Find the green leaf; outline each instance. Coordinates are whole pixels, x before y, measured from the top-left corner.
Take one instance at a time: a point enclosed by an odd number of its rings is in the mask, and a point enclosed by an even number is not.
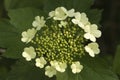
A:
[[[21,58],[21,54],[23,50],[24,44],[23,46],[23,42],[22,44],[20,37],[21,39],[21,34],[19,34],[17,29],[12,25],[10,24],[8,20],[3,20],[1,21],[0,22],[0,47],[5,48],[6,48],[6,52],[5,53],[4,52],[2,56],[9,58]]]
[[[1,66],[0,64],[0,80],[5,80],[5,79],[7,75],[8,71],[5,66]]]
[[[10,18],[11,22],[11,24],[13,24],[16,28],[16,29],[20,30],[17,32],[21,32],[20,33],[24,31],[24,30],[28,30],[27,29],[32,27],[32,23],[35,17],[36,16],[40,15],[38,16],[42,16],[46,15],[42,12],[40,11],[42,10],[31,8],[22,8],[20,9],[9,10],[8,14]]]
[[[15,9],[19,8],[32,7],[42,9],[43,5],[43,0],[4,0],[4,2],[6,10]]]
[[[1,55],[7,58],[10,58],[15,59],[22,58],[22,53],[25,46],[24,43],[23,45],[21,41],[17,41],[21,39],[17,39],[16,43],[15,41],[14,44],[7,48],[5,53],[4,53]]]
[[[1,20],[0,23],[0,47],[6,48],[12,45],[14,41],[15,41],[17,36],[17,31],[16,33],[15,27],[12,26],[8,21],[9,20]]]
[[[27,62],[23,60],[21,60],[17,62],[12,68],[12,69],[9,74],[7,78],[7,80],[56,80],[53,78],[49,78],[44,75],[44,69],[41,69],[36,67],[32,64],[30,63],[32,62]]]
[[[102,14],[102,10],[92,9],[90,10],[89,10],[86,12],[89,19],[92,24],[99,24],[99,23],[101,19],[101,14],[102,16],[101,12]]]
[[[52,10],[53,10],[57,7],[63,6],[68,9],[74,8],[76,11],[80,11],[83,12],[90,9],[91,5],[93,4],[94,0],[45,0],[44,4],[45,6],[44,5],[44,9],[47,13]],[[54,3],[54,4],[53,5],[53,3]]]
[[[0,47],[6,48],[6,51],[2,56],[9,58],[17,59],[18,58],[22,58],[21,53],[22,53],[25,46],[26,45],[22,43],[21,40],[21,34],[23,31],[29,29],[27,28],[31,28],[32,24],[32,20],[33,21],[35,16],[40,15],[42,15],[41,11],[39,9],[27,8],[22,8],[24,9],[19,9],[11,10],[8,12],[10,19],[11,25],[8,20],[6,21],[0,21]]]
[[[73,4],[73,8],[79,11],[84,12],[85,12],[90,9],[94,2],[94,0],[74,0]]]
[[[118,45],[115,56],[113,64],[114,71],[120,75],[120,45]]]
[[[66,72],[62,73],[58,73],[57,76],[57,80],[118,80],[118,78],[115,73],[112,72],[111,67],[108,67],[110,66],[106,63],[107,62],[102,59],[98,57],[94,58],[87,57],[83,57],[80,61],[81,63],[84,67],[82,71],[78,74],[73,74],[71,70],[72,69],[68,69]]]

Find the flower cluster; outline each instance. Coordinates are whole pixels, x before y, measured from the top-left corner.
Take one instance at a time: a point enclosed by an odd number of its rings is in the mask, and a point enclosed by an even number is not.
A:
[[[85,13],[75,12],[75,10],[73,9],[67,10],[66,8],[62,7],[58,7],[53,11],[49,12],[49,17],[45,19],[43,16],[36,16],[35,19],[32,24],[33,27],[32,28],[27,30],[27,31],[22,32],[22,36],[21,41],[28,44],[29,42],[31,46],[25,48],[23,53],[22,54],[23,57],[28,61],[35,59],[36,64],[35,62],[36,67],[43,68],[45,67],[45,75],[47,75],[49,77],[53,77],[57,72],[61,72],[61,73],[65,72],[66,68],[69,67],[71,68],[73,73],[75,74],[81,72],[82,68],[83,70],[83,64],[82,66],[79,60],[79,59],[87,53],[92,57],[95,57],[95,55],[100,53],[99,46],[96,41],[96,38],[98,38],[101,36],[101,32],[96,24],[91,24],[86,14]]]

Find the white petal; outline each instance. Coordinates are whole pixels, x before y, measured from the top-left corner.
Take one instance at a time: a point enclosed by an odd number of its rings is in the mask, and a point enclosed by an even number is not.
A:
[[[41,58],[36,58],[36,66],[40,68],[43,68],[44,66],[47,62],[46,61],[43,57],[39,57]]]
[[[91,35],[89,36],[91,41],[95,42],[96,40],[95,36]]]
[[[67,9],[63,7],[60,8],[65,12],[63,13],[67,13]]]
[[[95,57],[95,55],[93,51],[94,50],[90,50],[92,49],[88,46],[85,46],[86,53],[87,51],[91,57]]]
[[[92,24],[91,27],[91,32],[93,30],[97,30],[98,28],[99,27],[95,24]]]
[[[84,38],[89,39],[90,39],[90,35],[92,34],[88,33],[85,33],[84,36]]]
[[[95,48],[94,49],[99,47],[99,45],[95,42],[91,43],[89,43],[88,46],[90,46],[91,48]]]
[[[36,16],[35,19],[32,24],[34,28],[35,26],[36,28],[36,30],[40,30],[42,26],[43,27],[45,25],[45,21],[43,16],[39,17],[40,16]]]
[[[76,19],[72,19],[72,21],[74,24],[78,24],[79,22],[80,21]]]
[[[24,42],[28,43],[29,42],[33,39],[37,31],[33,28],[32,29],[28,29],[27,31],[22,32],[22,36],[21,41]]]
[[[53,18],[55,20],[63,20],[67,18],[67,10],[63,7],[59,7],[55,9],[55,14]]]
[[[80,63],[79,61],[75,61],[77,62],[73,62],[71,66],[72,71],[74,74],[77,73],[82,72],[80,71],[84,68],[83,67]]]
[[[80,12],[76,12],[75,15],[75,19],[80,20],[81,19],[81,15]]]
[[[84,31],[90,33],[90,25],[86,25],[84,28]]]
[[[32,24],[34,28],[35,27],[38,26],[38,22],[35,21],[34,20]]]
[[[100,46],[96,43],[91,43],[87,46],[91,47],[91,48],[94,52],[95,54],[99,54],[100,53],[100,49],[98,47]]]
[[[21,41],[24,42],[29,42],[28,39],[29,38],[21,38]]]
[[[94,52],[95,54],[99,54],[100,53],[100,49],[95,49]]]
[[[24,52],[22,54],[23,57],[26,58],[27,61],[31,61],[30,60],[35,58],[36,56],[36,54],[34,49],[31,45],[31,47],[28,47],[24,48]]]
[[[98,47],[100,46],[95,42],[91,42],[93,43],[90,43],[86,46],[85,47],[86,53],[87,51],[92,58],[93,56],[94,58],[95,54],[99,54],[100,53],[100,49]]]
[[[67,14],[69,17],[73,17],[75,15],[74,11],[76,10],[72,9],[68,11]]]
[[[102,34],[100,30],[97,30],[92,32],[95,37],[99,38],[101,35]]]
[[[89,33],[85,33],[84,36],[84,38],[89,39],[94,42],[96,41],[95,35],[94,37],[93,35]]]
[[[65,63],[59,62],[58,65],[55,66],[56,70],[60,72],[64,72],[67,67],[67,64]]]
[[[51,11],[50,13],[49,11],[49,16],[52,17],[55,15],[55,11]]]
[[[81,13],[81,21],[85,26],[88,22],[88,19],[85,13]]]
[[[56,67],[57,64],[58,66],[58,62],[55,60],[50,62],[51,66]]]
[[[82,22],[78,22],[79,28],[80,26],[83,30],[84,28],[84,24]]]
[[[47,66],[45,69],[45,75],[49,77],[54,77],[52,76],[56,75],[56,71],[54,67],[50,66]]]

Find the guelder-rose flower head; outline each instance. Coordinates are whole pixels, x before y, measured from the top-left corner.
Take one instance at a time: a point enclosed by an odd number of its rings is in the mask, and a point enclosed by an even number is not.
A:
[[[33,39],[37,31],[33,28],[32,29],[28,29],[27,31],[22,32],[22,36],[21,41],[24,42],[28,43],[29,42]]]
[[[85,47],[86,52],[88,52],[91,57],[95,57],[95,54],[99,54],[100,52],[99,45],[96,43],[90,43],[86,46]]]
[[[94,42],[95,42],[97,37],[98,39],[101,35],[101,31],[99,30],[98,29],[97,25],[95,24],[90,25],[92,24],[88,25],[86,25],[84,29],[84,31],[87,33],[84,34],[84,38],[89,39]]]
[[[45,69],[45,75],[49,77],[54,77],[52,76],[56,75],[57,72],[55,68],[51,66],[46,66]]]
[[[45,75],[49,77],[53,77],[58,71],[58,73],[62,73],[66,71],[68,67],[71,68],[71,72],[75,74],[78,73],[80,73],[83,68],[83,65],[81,65],[79,60],[82,58],[84,58],[85,54],[88,54],[93,57],[100,52],[99,47],[99,46],[96,42],[96,38],[98,38],[101,36],[101,32],[98,28],[96,24],[91,24],[91,22],[89,21],[87,16],[86,13],[82,12],[75,12],[75,9],[71,9],[67,10],[66,8],[62,7],[57,7],[57,8],[53,10],[47,15],[49,15],[45,20],[43,16],[36,16],[35,19],[32,24],[33,29],[29,29],[26,31],[22,32],[22,36],[21,41],[23,42],[30,43],[27,45],[31,45],[35,47],[29,47],[25,48],[23,53],[22,54],[24,58],[28,61],[29,61],[32,59],[36,60],[35,61],[35,66],[40,68],[44,68],[45,70]]]
[[[45,59],[43,58],[45,57],[39,57],[41,58],[36,58],[36,66],[42,68],[43,68],[46,63],[47,63]]]
[[[31,46],[29,47],[24,48],[24,52],[22,54],[23,57],[26,58],[27,61],[31,61],[30,60],[35,58],[36,57],[36,53],[33,47]]]
[[[79,61],[75,61],[77,62],[73,62],[71,66],[72,71],[74,74],[77,73],[82,72],[80,71],[84,68],[83,67],[80,63]]]
[[[43,16],[39,17],[41,16],[36,16],[35,19],[32,24],[34,28],[35,26],[36,30],[40,30],[42,26],[43,27],[44,26],[46,21],[45,21]]]

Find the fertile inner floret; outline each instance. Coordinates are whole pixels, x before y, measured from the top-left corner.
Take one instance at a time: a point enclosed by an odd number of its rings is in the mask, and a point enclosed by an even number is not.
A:
[[[71,64],[72,62],[77,60],[77,57],[80,57],[85,54],[84,49],[85,40],[86,41],[83,36],[84,34],[84,30],[79,27],[76,25],[72,23],[70,18],[67,19],[63,21],[55,21],[50,19],[49,21],[49,25],[47,25],[40,30],[35,36],[35,37],[31,42],[35,45],[35,49],[39,57],[43,56],[47,61],[51,61],[56,60],[61,62],[65,62]]]

